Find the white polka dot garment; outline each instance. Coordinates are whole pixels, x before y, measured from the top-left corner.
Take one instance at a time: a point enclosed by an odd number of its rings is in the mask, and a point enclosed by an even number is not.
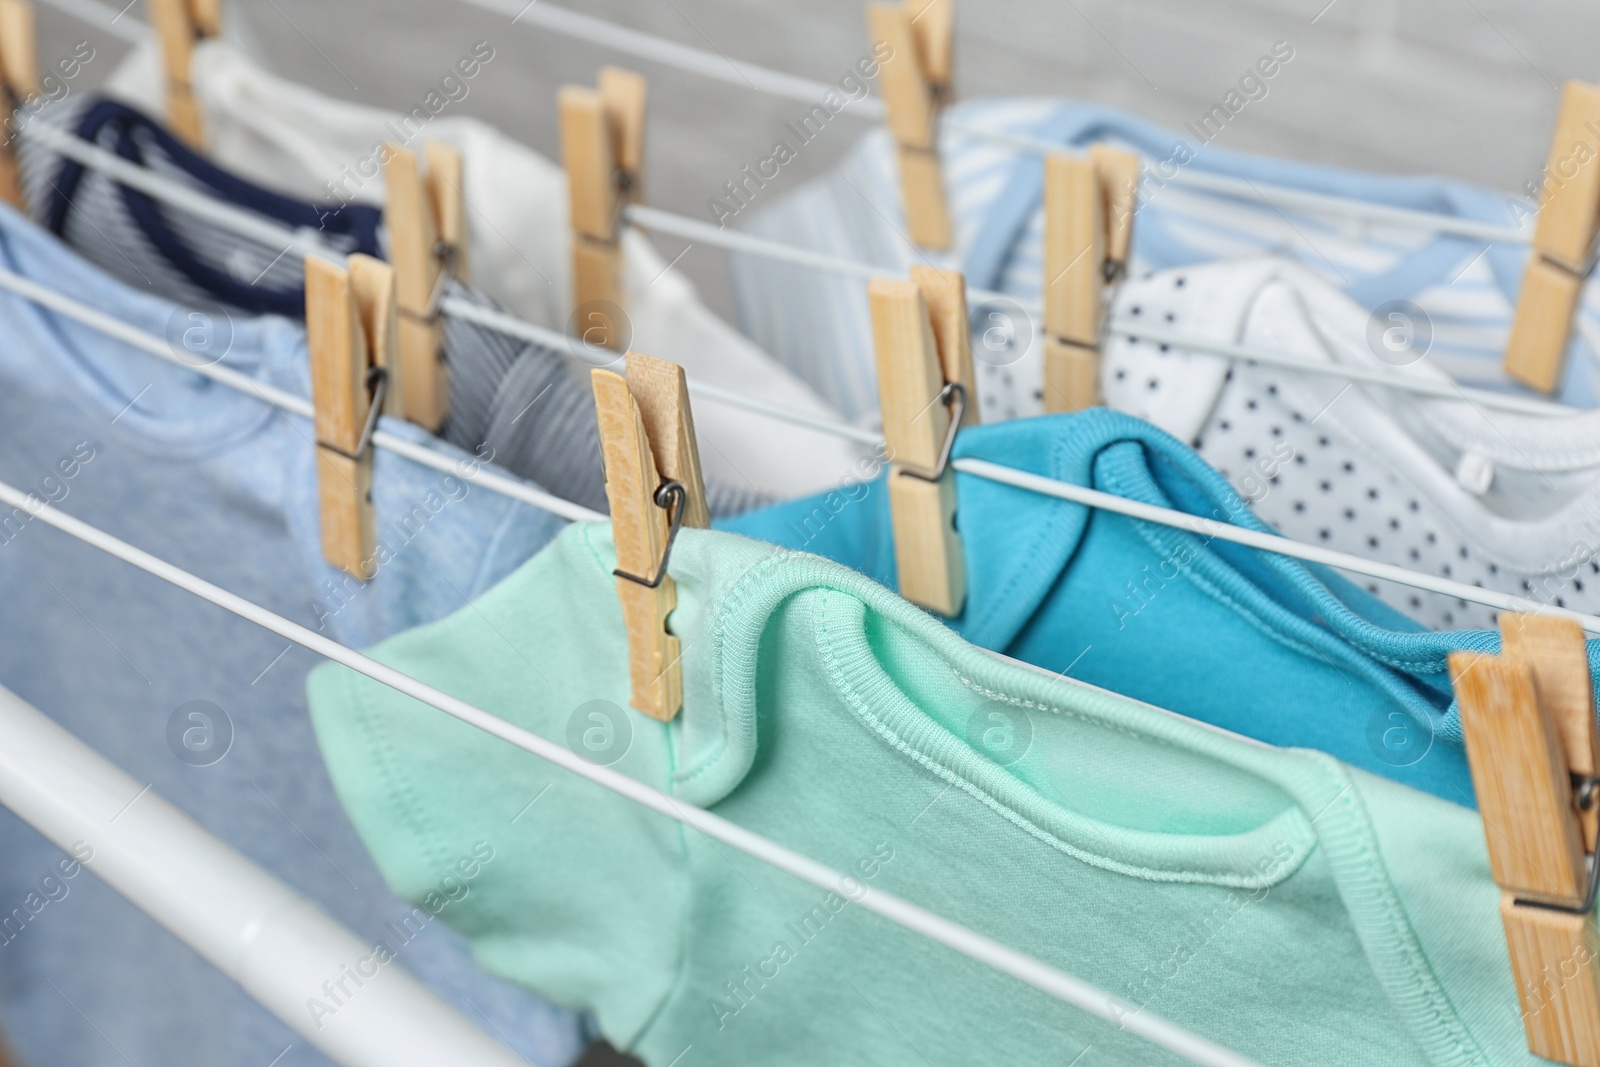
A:
[[[1107,404],[1155,423],[1193,445],[1237,487],[1260,515],[1290,538],[1580,611],[1600,610],[1600,411],[1561,418],[1530,416],[1247,363],[1116,337],[1107,345],[1102,380]],[[1117,314],[1321,362],[1388,369],[1420,378],[1447,380],[1420,346],[1399,353],[1368,340],[1369,315],[1318,276],[1295,264],[1273,258],[1150,273],[1126,282],[1116,301]],[[1397,608],[1433,628],[1492,627],[1494,609],[1398,585],[1351,576]]]

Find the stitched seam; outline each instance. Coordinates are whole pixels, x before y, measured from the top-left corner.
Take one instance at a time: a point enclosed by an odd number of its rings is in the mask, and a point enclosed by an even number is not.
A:
[[[1440,713],[1418,694],[1412,694],[1420,708],[1413,706],[1402,694],[1387,692],[1383,681],[1369,669],[1369,664],[1378,664],[1391,670],[1409,673],[1411,664],[1397,663],[1369,653],[1363,647],[1354,645],[1344,635],[1332,630],[1324,631],[1341,646],[1337,651],[1343,665],[1333,662],[1334,653],[1320,648],[1299,636],[1286,632],[1195,568],[1185,567],[1183,571],[1195,585],[1216,600],[1234,609],[1241,619],[1269,640],[1283,647],[1331,664],[1340,672],[1347,668],[1362,681],[1380,691],[1385,699],[1397,704],[1414,719],[1427,725],[1438,735],[1449,736],[1448,728],[1443,724],[1448,712]],[[1154,549],[1166,551],[1155,532],[1144,528],[1142,523],[1136,531]]]
[[[1330,619],[1321,630],[1340,642],[1362,661],[1372,661],[1409,676],[1419,685],[1418,675],[1437,675],[1444,671],[1448,652],[1416,651],[1395,652],[1391,650],[1369,648],[1367,643],[1347,634],[1335,624],[1334,615],[1348,621],[1352,626],[1373,631],[1382,636],[1404,642],[1423,634],[1397,634],[1366,620],[1347,605],[1306,565],[1295,560],[1264,553],[1264,559],[1281,579],[1291,581],[1279,567],[1295,570],[1314,586],[1314,592],[1332,602],[1316,608]],[[1228,603],[1237,608],[1248,621],[1259,622],[1257,629],[1281,644],[1322,657],[1322,652],[1315,647],[1304,644],[1304,638],[1279,631],[1257,611],[1231,598]],[[1135,523],[1134,528],[1144,541],[1158,552],[1169,553],[1182,535],[1206,541],[1201,548],[1215,555],[1207,540],[1196,534],[1170,533],[1143,523]],[[1136,499],[1123,475],[1113,469],[1106,473],[1106,488],[1130,499]],[[1202,576],[1195,568],[1185,567],[1192,580],[1217,597],[1226,597],[1210,578]],[[1437,726],[1436,710],[1423,695],[1416,694]],[[1258,523],[1227,523],[1242,529],[1267,529]],[[1262,595],[1274,603],[1270,595],[1262,591]],[[1255,517],[1247,508],[1244,513]]]
[[[425,805],[419,802],[415,786],[401,768],[398,751],[386,721],[367,697],[367,685],[350,684],[354,679],[346,674],[343,687],[357,709],[362,726],[369,739],[374,762],[384,782],[389,804],[412,829],[421,858],[430,868],[430,876],[449,862],[445,857],[448,852]]]
[[[1297,590],[1314,603],[1320,596],[1332,601],[1332,605],[1316,605],[1318,612],[1338,614],[1357,626],[1370,628],[1384,636],[1403,638],[1410,635],[1398,635],[1363,618],[1346,604],[1303,562],[1265,552],[1265,564],[1282,579],[1295,583],[1282,572],[1285,568],[1296,571],[1315,587],[1311,591]],[[1398,652],[1383,649],[1373,650],[1344,633],[1330,620],[1327,630],[1348,646],[1355,648],[1365,657],[1376,661],[1392,669],[1409,674],[1439,674],[1445,670],[1448,653],[1443,654],[1426,651]],[[1171,546],[1161,544],[1158,532],[1141,523],[1136,526],[1142,539],[1159,551],[1167,552]],[[1118,495],[1131,496],[1126,483],[1115,471],[1107,475],[1107,482],[1117,486]],[[1224,521],[1226,525],[1248,530],[1259,526]],[[1203,539],[1205,550],[1210,551],[1210,539]],[[1255,518],[1254,514],[1246,507],[1244,512]],[[1301,640],[1282,634],[1284,639]],[[1183,568],[1191,574],[1195,573],[1191,568]],[[1202,535],[1189,534],[1198,538]]]
[[[1502,571],[1516,569],[1526,575],[1541,576],[1556,573],[1557,563],[1531,561],[1529,557],[1516,557],[1521,548],[1515,536],[1528,526],[1537,527],[1532,534],[1558,544],[1561,538],[1551,535],[1555,523],[1534,520],[1521,529],[1507,529],[1505,539],[1492,543],[1479,538],[1470,521],[1463,521],[1454,504],[1424,492],[1436,515],[1440,517],[1439,525],[1447,528],[1447,532],[1469,546],[1476,555],[1500,562]],[[1352,430],[1337,412],[1329,411],[1331,419],[1350,447],[1372,464],[1392,476],[1409,480],[1409,474],[1369,446],[1358,430]],[[1587,496],[1579,499],[1580,517],[1593,520],[1595,497]],[[1280,384],[1280,395],[1287,395],[1295,388],[1294,398],[1298,407],[1309,410],[1297,388],[1290,384]],[[1505,457],[1490,457],[1499,466],[1506,465]],[[1551,517],[1569,519],[1564,509]],[[1571,546],[1552,549],[1563,556]],[[1466,449],[1461,443],[1452,440],[1453,446]],[[1438,405],[1455,401],[1435,400]],[[1444,433],[1447,440],[1455,435]],[[1581,466],[1593,466],[1592,461]]]
[[[1208,595],[1236,612],[1253,628],[1275,643],[1305,655],[1322,658],[1325,653],[1300,637],[1283,631],[1274,625],[1259,612],[1236,596],[1222,588],[1208,576],[1191,567],[1184,567],[1183,571],[1193,583]],[[1159,551],[1166,551],[1171,546],[1164,546],[1152,532],[1141,527],[1137,534],[1153,548]],[[1209,551],[1209,546],[1203,546],[1202,551]]]
[[[1185,566],[1179,571],[1209,595],[1230,607],[1255,629],[1273,642],[1297,652],[1322,659],[1327,653],[1299,636],[1284,631],[1276,626],[1259,611],[1223,589],[1209,576],[1191,566]],[[1201,540],[1200,551],[1211,552],[1209,540],[1193,533],[1179,532],[1169,540],[1164,539],[1160,531],[1152,530],[1145,523],[1135,522],[1133,527],[1137,536],[1158,553],[1169,554],[1175,547],[1175,542],[1186,535]],[[1411,662],[1391,662],[1375,655],[1370,657],[1395,670],[1409,671],[1413,669]],[[1106,479],[1117,486],[1118,495],[1128,496],[1126,485],[1113,474]],[[1352,643],[1342,634],[1329,629],[1329,634],[1349,649]]]
[[[1368,871],[1373,872],[1370,882],[1381,898],[1377,903],[1387,934],[1397,946],[1396,961],[1408,973],[1414,988],[1421,991],[1428,1007],[1403,1014],[1415,1017],[1431,1012],[1434,1019],[1420,1021],[1423,1026],[1430,1021],[1444,1032],[1439,1036],[1452,1044],[1456,1054],[1477,1065],[1487,1062],[1433,971],[1420,945],[1382,860],[1364,804],[1356,793],[1354,781],[1332,757],[1323,755],[1323,760],[1334,765],[1348,786],[1334,803],[1345,809],[1345,824],[1355,830],[1359,839],[1353,843],[1357,857]]]
[[[1102,720],[1065,707],[1012,696],[982,685],[964,675],[954,664],[946,660],[945,664],[965,686],[988,699],[1018,707],[1049,712],[1059,716],[1064,716],[1109,732],[1119,733],[1142,742],[1158,744],[1168,748],[1174,748],[1170,741],[1138,732],[1126,727],[1110,724]]]
[[[714,771],[721,762],[729,746],[728,724],[723,691],[724,659],[726,652],[729,618],[742,611],[750,596],[751,587],[759,581],[771,580],[771,573],[781,565],[787,565],[790,553],[782,551],[756,561],[733,584],[724,596],[711,631],[712,661],[712,682],[718,711],[717,722],[720,734],[694,768],[677,773],[675,780],[686,785]]]
[[[766,576],[767,569],[781,557],[774,555],[758,560],[736,581],[724,597],[711,629],[712,683],[717,711],[716,720],[718,735],[693,769],[674,771],[669,781],[685,786],[716,770],[728,748],[728,726],[722,689],[723,662],[728,618],[743,605],[749,586]],[[584,543],[598,568],[604,571],[610,568],[592,539],[590,532],[609,527],[609,523],[592,523],[584,531]]]
[[[692,964],[690,959],[695,942],[692,929],[696,882],[687,826],[675,819],[672,823],[682,864],[683,883],[687,886],[677,924],[678,942],[677,961],[672,978],[665,985],[655,1005],[627,1043],[630,1052],[645,1042],[648,1034],[666,1018],[670,1007],[681,999],[687,1003]],[[667,773],[665,778],[669,791],[674,780],[674,767],[676,763],[678,734],[662,723],[659,728],[666,734]]]

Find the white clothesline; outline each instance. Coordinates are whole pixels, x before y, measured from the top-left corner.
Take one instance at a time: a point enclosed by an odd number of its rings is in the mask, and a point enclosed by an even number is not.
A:
[[[1259,533],[1174,510],[1149,505],[977,459],[954,459],[956,469],[979,477],[1214,538],[1499,609],[1571,618],[1587,631],[1600,637],[1600,617],[1370,560],[1275,535]],[[244,392],[283,410],[310,419],[314,417],[311,402],[228,368],[212,365],[196,366],[174,354],[164,340],[15,273],[0,268],[0,286],[150,354]],[[575,521],[605,521],[607,517],[530,485],[478,466],[474,469],[437,451],[380,429],[373,437],[373,443],[429,467],[454,474],[470,482]],[[884,443],[880,435],[842,424],[805,420],[812,427],[877,448]],[[542,329],[523,323],[530,333]]]
[[[845,882],[845,874],[615,770],[589,762],[562,745],[513,724],[383,664],[168,563],[0,481],[0,503],[28,511],[34,518],[308,649],[622,796],[819,888],[832,891]],[[1023,982],[1051,996],[1205,1067],[1260,1067],[1252,1061],[1092,985],[886,891],[865,886],[855,899],[863,908]]]
[[[1229,525],[1207,536],[1248,544],[1370,577],[1375,577],[1506,611],[1532,611],[1574,618],[1587,630],[1600,636],[1600,617],[1484,589],[1429,574],[1423,574],[1280,537],[1252,534]],[[51,130],[45,137],[88,166],[104,165],[114,178],[189,211],[202,199],[208,204],[206,217],[226,226],[250,227],[245,234],[278,242],[307,239],[307,235],[182,186],[74,136]],[[165,342],[18,275],[0,271],[0,288],[8,288],[161,358],[210,376],[301,416],[312,417],[311,403],[219,366],[195,368],[174,355]],[[522,482],[482,469],[467,471],[444,455],[380,430],[373,437],[373,444],[440,470],[449,470],[473,482],[572,520],[597,520],[604,516]],[[716,387],[698,386],[690,381],[690,394],[756,411],[869,446],[882,445],[883,438],[869,430],[783,411],[777,406],[756,402]],[[513,334],[579,359],[566,335],[459,299],[445,299],[445,311]],[[1153,508],[1150,520],[1192,531],[1193,515]],[[1236,358],[1254,358],[1254,350],[1207,341],[1205,347]],[[1104,500],[1093,505],[1109,510],[1140,506],[1108,494],[1099,494]],[[1138,336],[1169,336],[1161,331],[1140,327]],[[1040,479],[1065,491],[1094,492]],[[1481,395],[1506,400],[1501,394],[1469,394],[1463,389],[1455,398]],[[28,136],[38,136],[34,126],[24,126]],[[1424,386],[1440,386],[1440,382],[1415,382]],[[994,477],[992,470],[980,477]]]
[[[582,359],[575,350],[588,347],[578,338],[463,299],[446,297],[440,303],[441,310],[452,317],[471,322],[575,359]],[[697,381],[692,377],[687,380],[691,398],[704,399],[749,411],[873,447],[882,443],[881,434],[830,420],[807,415],[749,397],[712,384]]]
[[[523,23],[662,64],[675,69],[745,89],[753,88],[763,93],[808,104],[817,104],[830,92],[838,93],[837,86],[805,77],[793,75],[688,46],[584,14],[559,5],[523,0],[466,0],[473,5],[512,18],[513,23]],[[869,97],[845,98],[842,106],[845,111],[871,121],[880,121],[886,116],[882,101]]]
[[[312,231],[298,231],[179,184],[71,134],[34,124],[22,127],[25,136],[42,137],[48,146],[81,163],[103,169],[119,182],[268,244],[298,249],[317,239]],[[1590,632],[1600,635],[1599,617],[1371,561],[1356,556],[1225,525],[1208,535],[1503,610],[1543,613],[1572,618]],[[166,360],[207,375],[298,415],[313,417],[310,402],[221,367],[196,368],[177,357],[163,341],[25,278],[0,270],[0,287],[8,288]],[[482,467],[473,471],[433,450],[380,430],[373,436],[375,445],[575,521],[605,519],[598,513]],[[732,391],[690,382],[691,395],[761,413],[872,447],[882,444],[881,435],[860,428],[787,412],[774,405],[749,400]],[[441,305],[446,312],[531,341],[576,359],[572,341],[565,335],[462,300],[446,299]],[[1386,375],[1379,384],[1402,387],[1491,406],[1515,402],[1544,405],[1542,411],[1572,412],[1562,406],[1441,383]],[[1115,325],[1114,329],[1237,358],[1258,359],[1257,349],[1162,332],[1158,328]],[[1098,504],[1085,497],[1078,501],[1193,531],[1194,516],[1157,507],[1142,515],[1125,509],[1146,507],[1106,494]],[[1046,479],[1036,480],[1057,488],[1042,491],[1035,482],[1009,482],[1055,495],[1096,492]],[[968,460],[958,462],[958,468],[1003,482],[994,472],[1010,469]],[[1269,353],[1260,361],[1326,373],[1325,365],[1302,362]],[[644,217],[657,224],[670,214],[647,209]],[[326,248],[315,247],[306,253],[332,257]],[[1036,478],[1013,470],[1015,478]],[[1361,371],[1356,378],[1384,372]]]
[[[1453,382],[1422,379],[1385,370],[1319,363],[1275,351],[1153,327],[1123,315],[1112,320],[1108,327],[1112,333],[1311,374],[1366,382],[1393,389],[1447,399],[1468,401],[1480,406],[1526,414],[1567,417],[1577,413],[1572,407],[1543,399],[1457,385]],[[854,260],[816,252],[643,205],[625,206],[624,219],[636,227],[804,267],[858,278],[897,277],[892,271]],[[968,304],[1009,303],[1038,322],[1044,316],[1041,302],[1021,299],[998,291],[969,287]]]
[[[1012,486],[1213,538],[1443,595],[1501,610],[1545,615],[1573,620],[1589,633],[1600,637],[1600,616],[1558,607],[1537,600],[1501,593],[1316,546],[1273,534],[1244,529],[1232,524],[1135,501],[1109,493],[1044,477],[974,457],[951,460],[957,470]]]
[[[37,141],[65,157],[99,170],[119,183],[267,246],[343,265],[345,256],[330,249],[313,230],[292,228],[188,186],[125,159],[77,135],[36,123],[23,126],[23,136]],[[447,315],[476,323],[506,335],[529,341],[572,358],[581,358],[575,349],[586,347],[577,338],[459,298],[443,297],[439,309]],[[690,392],[697,397],[871,444],[880,439],[875,435],[791,411],[711,385],[690,380]]]
[[[76,162],[95,168],[121,184],[270,247],[342,263],[343,257],[326,246],[314,230],[292,228],[143,167],[72,133],[35,122],[22,125],[21,134]],[[1379,369],[1325,364],[1275,352],[1151,327],[1122,316],[1109,324],[1112,332],[1315,375],[1369,383],[1406,392],[1474,403],[1481,407],[1527,414],[1566,416],[1576,414],[1573,408],[1545,400],[1418,378]],[[898,276],[870,264],[809,251],[642,205],[627,206],[624,218],[635,226],[802,266],[866,279]],[[573,342],[557,332],[454,298],[445,298],[440,305],[444,313],[571,354]],[[691,384],[691,391],[709,400],[816,428],[820,422],[725,390]],[[1006,301],[1039,320],[1043,307],[1036,301],[1021,301],[995,290],[969,289],[969,302]]]
[[[1215,339],[1209,339],[1140,322],[1130,316],[1119,315],[1111,319],[1107,328],[1112,333],[1172,347],[1207,353],[1234,360],[1278,367],[1301,373],[1363,382],[1414,394],[1470,403],[1476,406],[1515,413],[1561,418],[1576,417],[1582,412],[1570,406],[1540,398],[1459,385],[1455,381],[1412,377],[1376,368],[1319,363],[1267,349]]]
[[[160,359],[257,398],[278,409],[311,420],[315,418],[312,402],[225,366],[187,361],[178,356],[165,340],[13,272],[0,267],[0,289],[8,290]],[[480,464],[469,465],[436,450],[380,428],[372,434],[372,446],[391,451],[421,465],[458,476],[464,481],[531,505],[573,521],[605,521],[608,517],[549,493],[530,484],[496,473]]]
[[[697,75],[811,105],[820,105],[827,94],[841,95],[834,85],[773,70],[660,38],[552,4],[522,0],[463,0],[470,5],[510,17],[514,23],[525,23]],[[1189,166],[1167,180],[1235,198],[1300,209],[1353,222],[1396,226],[1496,243],[1525,244],[1531,240],[1531,227],[1501,225],[1282,186],[1276,184],[1201,171]],[[994,143],[1032,154],[1081,153],[1061,143],[945,118],[941,119],[944,131]],[[887,109],[879,98],[845,98],[842,110],[868,120],[883,121]]]

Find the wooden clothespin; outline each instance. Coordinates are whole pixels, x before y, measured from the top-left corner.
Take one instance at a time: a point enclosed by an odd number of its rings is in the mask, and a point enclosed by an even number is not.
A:
[[[7,119],[3,142],[0,146],[0,197],[13,206],[26,211],[16,151],[17,130],[15,118],[23,103],[41,92],[37,58],[37,41],[33,8],[29,0],[0,0],[0,81],[3,85]]]
[[[952,245],[952,231],[938,150],[938,115],[952,97],[954,23],[953,0],[906,0],[902,3],[878,2],[869,3],[866,15],[876,54],[887,51],[887,58],[879,57],[879,83],[887,111],[889,128],[897,146],[905,216],[912,241],[924,249],[945,250]]]
[[[1540,391],[1552,393],[1559,384],[1583,282],[1592,270],[1595,238],[1600,222],[1600,86],[1569,80],[1564,87],[1557,123],[1548,158],[1546,182],[1550,192],[1539,208],[1530,259],[1525,272],[1503,366],[1508,375]]]
[[[396,282],[399,313],[399,362],[406,385],[403,418],[437,432],[447,415],[449,394],[446,368],[440,356],[442,333],[438,302],[449,277],[468,280],[461,153],[439,142],[427,142],[420,161],[415,152],[390,144],[384,168],[387,195],[384,216]]]
[[[601,368],[591,370],[617,561],[616,578],[629,644],[632,704],[639,712],[669,722],[683,705],[679,639],[667,630],[666,619],[676,605],[676,586],[667,571],[672,543],[679,526],[708,527],[710,522],[684,371],[679,365],[629,351],[626,356],[626,377]]]
[[[641,201],[643,149],[647,87],[642,76],[619,68],[602,68],[597,90],[565,85],[558,94],[563,164],[567,174],[572,235],[572,293],[576,334],[587,344],[624,350],[630,335],[625,323],[613,320],[627,308],[622,282],[621,228],[623,206]]]
[[[166,79],[167,117],[169,126],[183,140],[197,150],[204,147],[201,111],[192,86],[191,68],[193,51],[200,40],[221,35],[221,0],[149,0],[149,15],[160,40]]]
[[[344,267],[313,256],[306,260],[306,325],[311,368],[323,551],[326,559],[357,578],[368,579],[376,573],[375,532],[372,505],[372,435],[379,411],[396,415],[405,403],[395,351],[398,322],[394,272],[388,264],[367,255],[354,254]]]
[[[1454,653],[1450,659],[1472,777],[1484,826],[1492,875],[1502,891],[1500,909],[1529,1048],[1536,1055],[1579,1067],[1600,1067],[1600,943],[1594,924],[1594,834],[1597,823],[1595,770],[1600,758],[1584,632],[1570,620],[1507,613],[1501,616],[1502,655]]]
[[[964,283],[959,272],[914,267],[910,281],[878,277],[868,284],[884,433],[889,459],[888,487],[900,592],[906,599],[949,617],[959,614],[964,606],[966,581],[961,539],[955,528],[956,492],[949,456],[957,427],[975,422],[977,408]]]
[[[1045,162],[1045,248],[1044,252],[1045,340],[1044,396],[1046,409],[1052,412],[1078,411],[1100,403],[1099,368],[1108,288],[1125,273],[1130,251],[1141,160],[1135,153],[1096,144],[1087,159],[1061,153],[1048,156]]]

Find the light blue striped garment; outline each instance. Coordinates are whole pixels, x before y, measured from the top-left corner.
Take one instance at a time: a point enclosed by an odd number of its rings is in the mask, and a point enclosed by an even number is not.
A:
[[[1166,180],[1155,164],[1192,155],[1183,168],[1362,200],[1531,230],[1528,203],[1488,189],[1436,178],[1390,177],[1231,152],[1110,108],[1052,100],[999,99],[966,103],[951,109],[950,117],[964,125],[1033,136],[1076,148],[1100,141],[1139,151],[1146,161],[1134,239],[1135,272],[1263,253],[1286,255],[1319,272],[1369,310],[1401,298],[1419,305],[1432,325],[1432,359],[1465,384],[1511,389],[1499,367],[1526,255],[1526,245],[1499,245],[1389,224],[1351,224],[1280,205],[1225,196]],[[984,421],[1039,414],[1039,337],[1028,303],[1040,299],[1042,275],[1041,161],[1039,156],[950,131],[941,150],[955,238],[949,253],[922,253],[906,239],[895,154],[885,131],[866,135],[838,167],[794,192],[763,204],[757,189],[731,224],[758,235],[902,272],[915,261],[962,269],[970,288],[999,290],[1017,299],[1023,314],[1003,307],[998,317],[974,307],[974,343]],[[851,418],[871,423],[878,407],[864,282],[740,253],[731,269],[739,321],[748,336],[794,369]],[[1600,301],[1587,295],[1559,398],[1576,406],[1594,406]]]

